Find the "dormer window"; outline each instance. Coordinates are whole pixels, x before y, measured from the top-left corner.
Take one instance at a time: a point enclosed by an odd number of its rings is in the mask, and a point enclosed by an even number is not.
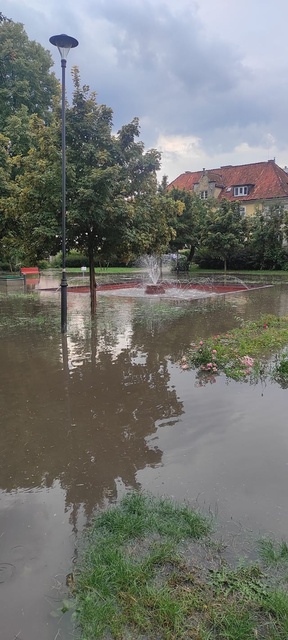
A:
[[[234,189],[234,197],[243,196],[248,195],[248,186],[246,185],[242,186],[235,186]]]
[[[208,197],[208,191],[206,190],[202,191],[201,190],[200,197],[201,199],[206,200]]]

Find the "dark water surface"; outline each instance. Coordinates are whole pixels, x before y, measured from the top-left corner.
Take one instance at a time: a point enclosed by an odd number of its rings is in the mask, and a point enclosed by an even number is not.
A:
[[[256,319],[260,313],[288,314],[288,285],[277,285],[270,288],[187,302],[166,301],[98,296],[97,319],[91,328],[88,294],[68,294],[69,330],[66,340],[48,324],[49,308],[59,309],[59,293],[41,292],[39,302],[28,301],[25,307],[2,298],[0,320],[9,311],[12,329],[2,330],[0,348],[1,375],[0,456],[0,640],[50,640],[73,637],[70,614],[55,617],[65,595],[65,576],[72,568],[78,537],[96,508],[117,499],[129,488],[139,488],[193,502],[216,514],[223,529],[232,522],[242,531],[250,531],[254,534],[273,532],[277,537],[286,537],[288,532],[288,430],[287,425],[288,391],[269,383],[256,384],[228,382],[219,376],[215,384],[199,386],[194,372],[182,371],[178,363],[192,341],[227,330],[239,324],[239,318]],[[46,329],[13,328],[14,316],[47,313]]]

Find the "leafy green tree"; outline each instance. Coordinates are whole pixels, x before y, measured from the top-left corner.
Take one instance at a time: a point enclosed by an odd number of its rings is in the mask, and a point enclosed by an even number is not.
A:
[[[33,144],[33,140],[31,136],[30,117],[27,106],[22,105],[19,109],[7,117],[4,129],[4,133],[9,139],[9,152],[10,156],[18,156],[27,154]],[[14,174],[16,178],[18,171]],[[18,170],[20,169],[19,165]]]
[[[167,174],[162,177],[161,183],[158,186],[158,192],[163,195],[167,194],[168,190],[169,183]]]
[[[103,250],[111,228],[115,231],[116,224],[115,215],[120,215],[120,209],[125,210],[125,202],[119,198],[119,191],[120,167],[115,162],[115,153],[112,132],[112,110],[106,106],[97,104],[95,92],[90,94],[88,85],[81,87],[78,69],[74,67],[73,72],[74,89],[72,105],[67,109],[66,120],[67,160],[67,233],[70,246],[76,247],[84,253],[88,255],[90,272],[91,308],[93,312],[95,308],[95,289],[96,285],[94,268],[96,255]]]
[[[41,156],[39,145],[37,147],[36,122],[38,116],[38,134],[41,127],[47,131],[45,123],[52,120],[52,105],[59,92],[59,84],[50,69],[53,63],[51,55],[39,44],[29,39],[22,25],[7,18],[0,13],[0,129],[2,136],[0,143],[1,167],[1,189],[0,238],[2,259],[10,262],[11,267],[20,262],[25,254],[34,261],[43,254],[45,241],[39,230],[43,229],[46,210],[41,207],[42,224],[38,223],[33,226],[37,209],[37,202],[43,201],[45,189],[44,184],[47,179],[43,171],[43,162],[48,167],[47,158]],[[31,114],[35,114],[36,120],[31,122]],[[55,229],[51,228],[51,234]]]
[[[15,170],[15,166],[19,168],[7,201],[7,208],[16,215],[18,223],[18,242],[22,249],[27,263],[36,264],[40,260],[48,257],[50,253],[56,253],[60,246],[61,224],[61,160],[60,125],[55,118],[48,127],[39,116],[33,115],[29,120],[27,135],[30,140],[30,149],[27,155],[12,156],[11,160]]]
[[[89,87],[85,86],[81,87],[78,69],[74,68],[73,73],[74,89],[72,106],[67,109],[66,129],[67,135],[67,229],[70,246],[78,248],[89,257],[90,276],[91,308],[94,312],[96,300],[94,264],[101,259],[109,260],[109,256],[127,259],[133,251],[133,242],[136,236],[135,227],[139,221],[139,210],[143,214],[144,208],[143,201],[146,196],[151,204],[157,190],[156,173],[160,160],[158,152],[152,150],[145,153],[143,143],[134,141],[139,135],[139,124],[137,119],[122,127],[116,137],[112,133],[112,110],[106,106],[97,104],[95,93],[89,93]]]
[[[58,92],[58,83],[54,75],[50,70],[53,64],[51,54],[35,41],[29,40],[22,24],[6,19],[1,14],[0,27],[0,131],[4,132],[9,117],[18,113],[24,105],[27,109],[28,114],[36,114],[45,119],[49,118],[49,111],[52,105],[53,96]]]
[[[0,12],[0,25],[4,23],[11,22],[13,21],[2,14],[4,13]]]
[[[245,228],[246,224],[241,215],[239,202],[230,202],[224,199],[217,209],[211,209],[210,213],[206,218],[202,230],[202,239],[201,246],[208,251],[211,257],[221,259],[224,264],[225,273],[227,269],[227,261],[233,256],[237,249],[243,245],[245,238]]]
[[[175,202],[177,206],[177,214],[175,222],[175,236],[170,244],[171,251],[177,252],[185,247],[189,247],[189,254],[187,260],[187,267],[193,259],[196,250],[200,243],[203,226],[205,223],[207,215],[214,203],[214,200],[202,200],[195,194],[189,191],[177,189],[173,188],[168,194]]]
[[[175,203],[171,198],[155,193],[145,193],[135,199],[133,204],[134,210],[134,214],[131,220],[127,235],[127,249],[130,261],[144,254],[161,256],[167,249],[175,234],[175,228],[176,208]]]
[[[12,205],[14,190],[15,186],[13,178],[14,162],[10,155],[10,139],[0,134],[0,261],[3,263],[9,263],[11,271],[14,268],[21,253],[20,247],[19,234],[20,225],[17,211]]]
[[[275,203],[266,208],[259,208],[256,212],[255,216],[251,217],[247,222],[249,226],[249,232],[247,235],[247,244],[255,257],[255,261],[258,268],[265,269],[281,268],[283,260],[283,244],[288,240],[288,213],[284,209],[283,205]]]

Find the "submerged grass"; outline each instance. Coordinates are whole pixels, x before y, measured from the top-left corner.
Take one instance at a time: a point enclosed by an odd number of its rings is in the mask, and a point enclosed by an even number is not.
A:
[[[5,294],[0,294],[0,336],[12,334],[20,330],[29,331],[41,330],[41,332],[52,332],[59,328],[60,316],[57,305],[43,305],[37,294],[21,293],[13,293],[8,296]]]
[[[217,335],[193,345],[189,353],[182,358],[182,368],[195,367],[200,375],[214,376],[223,371],[227,377],[237,380],[242,380],[252,375],[254,379],[265,372],[267,360],[272,356],[276,357],[288,344],[288,317],[279,317],[271,315],[261,316],[258,322],[243,322],[242,326],[225,334]],[[288,382],[288,354],[283,353],[280,359],[271,369],[270,373],[273,378],[281,383]]]
[[[282,581],[275,587],[271,585],[263,563],[230,568],[220,556],[220,550],[215,551],[219,556],[217,564],[197,564],[196,542],[209,550],[207,557],[211,558],[211,546],[207,537],[211,529],[211,521],[185,505],[177,505],[171,501],[134,493],[125,497],[120,504],[98,514],[89,532],[76,575],[75,612],[82,640],[100,639],[105,640],[175,640],[179,639],[212,640],[251,640],[257,638],[269,640],[288,640],[288,601],[287,584]],[[282,547],[278,553],[281,563],[287,559]],[[187,555],[187,540],[189,551]]]
[[[288,546],[286,541],[277,542],[267,538],[262,538],[258,544],[261,558],[269,565],[281,563],[286,562],[288,566]]]

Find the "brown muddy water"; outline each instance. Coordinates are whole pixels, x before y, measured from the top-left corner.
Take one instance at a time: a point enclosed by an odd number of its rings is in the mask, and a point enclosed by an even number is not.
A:
[[[199,386],[194,372],[182,371],[178,363],[192,341],[238,326],[239,318],[255,319],[262,313],[288,314],[288,285],[276,285],[269,288],[192,301],[178,301],[99,295],[96,319],[92,326],[89,317],[89,295],[68,294],[69,331],[66,339],[48,323],[49,310],[59,310],[59,292],[39,292],[39,299],[20,303],[17,299],[1,298],[0,321],[9,311],[11,328],[2,329],[0,348],[1,376],[0,523],[0,640],[65,640],[74,636],[70,612],[58,616],[66,590],[66,575],[72,570],[79,537],[96,509],[116,500],[131,488],[187,500],[216,515],[221,531],[233,531],[233,545],[249,535],[255,538],[272,532],[278,537],[288,537],[288,433],[287,422],[288,392],[276,384],[260,382],[256,384],[229,382],[219,376],[214,384]],[[48,315],[45,329],[14,327],[16,317]]]

